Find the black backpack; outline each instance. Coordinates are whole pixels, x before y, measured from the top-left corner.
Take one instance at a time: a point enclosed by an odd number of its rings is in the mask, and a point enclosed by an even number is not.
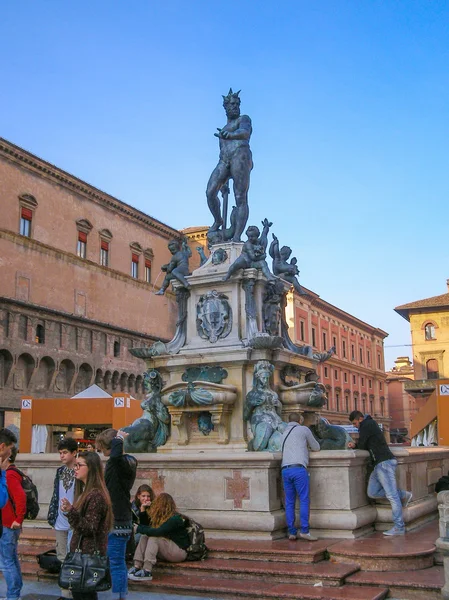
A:
[[[26,495],[26,508],[25,519],[30,520],[36,519],[38,515],[40,509],[38,501],[38,491],[36,486],[30,477],[24,473],[14,465],[12,465],[7,468],[13,469],[22,477],[21,481],[22,487]],[[9,497],[12,504],[15,510],[14,502],[11,497]]]
[[[186,550],[187,554],[186,561],[192,561],[203,560],[207,557],[208,549],[205,543],[205,536],[204,527],[189,517],[182,515],[185,523],[190,542],[189,546]]]
[[[435,486],[435,492],[438,493],[441,491],[449,490],[449,472],[448,475],[442,476],[437,482]]]

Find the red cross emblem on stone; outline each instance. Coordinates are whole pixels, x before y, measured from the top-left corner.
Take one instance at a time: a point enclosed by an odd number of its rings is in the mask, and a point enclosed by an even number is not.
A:
[[[158,495],[164,491],[165,485],[165,477],[159,474],[158,470],[152,469],[139,469],[137,472],[137,478],[140,480],[147,479],[155,494]]]
[[[226,500],[234,500],[234,508],[242,509],[242,500],[250,500],[250,493],[249,478],[242,478],[242,470],[234,470],[232,478],[228,477],[225,478],[226,488]]]

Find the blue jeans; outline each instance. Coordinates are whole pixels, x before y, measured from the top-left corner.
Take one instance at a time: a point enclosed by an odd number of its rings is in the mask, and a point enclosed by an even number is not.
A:
[[[126,598],[128,591],[128,575],[125,557],[126,553],[126,548],[130,535],[126,535],[111,533],[108,534],[108,547],[107,552],[109,557],[110,569],[112,581],[112,592],[118,594],[118,598]]]
[[[401,530],[405,529],[403,518],[401,498],[406,496],[405,491],[398,490],[396,480],[396,470],[398,463],[396,459],[391,459],[382,462],[376,465],[369,479],[367,493],[369,497],[373,499],[382,498],[387,498],[391,504],[392,510],[392,514],[394,525],[397,529]]]
[[[18,541],[22,529],[11,529],[3,526],[3,532],[0,541],[0,568],[3,574],[7,587],[7,600],[17,600],[20,596],[23,584],[19,560],[17,551]]]
[[[299,496],[300,506],[300,529],[301,533],[309,533],[309,510],[310,506],[309,491],[309,474],[306,468],[300,467],[291,467],[282,470],[282,476],[285,495],[285,505],[287,526],[289,535],[296,535],[297,531],[295,524],[295,511],[296,497]]]

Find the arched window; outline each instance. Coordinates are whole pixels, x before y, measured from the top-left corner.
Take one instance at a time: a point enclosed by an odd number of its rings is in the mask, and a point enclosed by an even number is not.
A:
[[[120,343],[119,341],[115,341],[114,344],[114,357],[119,357],[120,355]]]
[[[45,343],[45,330],[43,326],[44,325],[39,324],[36,328],[36,334],[35,339],[36,343],[43,344]]]
[[[438,363],[437,359],[429,359],[426,363],[427,379],[437,379],[439,378],[439,374]]]
[[[436,339],[435,332],[435,325],[432,323],[427,323],[424,328],[425,332],[425,340],[434,340]]]

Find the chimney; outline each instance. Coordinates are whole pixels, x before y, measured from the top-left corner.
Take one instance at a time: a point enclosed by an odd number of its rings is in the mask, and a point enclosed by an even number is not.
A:
[[[449,279],[447,279],[446,282],[448,290],[449,293]]]

